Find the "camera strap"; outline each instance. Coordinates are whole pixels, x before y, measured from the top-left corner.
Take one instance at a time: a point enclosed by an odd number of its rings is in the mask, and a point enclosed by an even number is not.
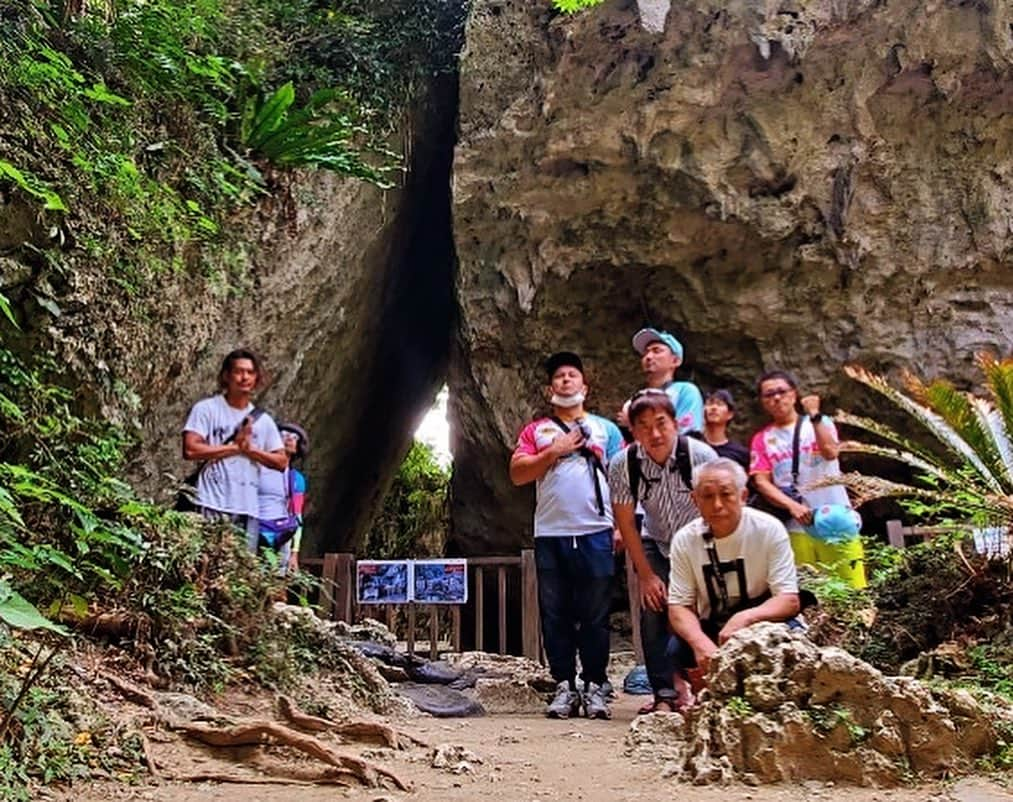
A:
[[[714,541],[714,536],[709,527],[703,534],[703,538],[716,585],[722,612],[730,610],[730,601],[726,582]],[[719,611],[711,610],[711,618],[715,618]]]
[[[592,480],[599,515],[606,516],[603,493],[601,488],[599,472],[605,476],[605,468],[598,456],[594,451],[585,445],[580,448],[579,452],[586,460]],[[572,429],[557,416],[553,415],[549,419],[567,435]]]

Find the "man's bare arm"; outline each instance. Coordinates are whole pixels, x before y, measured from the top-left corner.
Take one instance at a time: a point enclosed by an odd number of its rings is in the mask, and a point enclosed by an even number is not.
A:
[[[183,433],[182,443],[183,459],[194,461],[210,461],[238,455],[240,451],[239,445],[235,442],[215,446],[208,444],[204,437],[194,431],[187,431]]]
[[[699,667],[706,670],[708,661],[718,647],[703,631],[697,613],[684,605],[670,604],[668,608],[669,622],[674,632],[689,645],[693,652]]]
[[[809,507],[790,498],[774,484],[770,472],[758,472],[751,475],[757,491],[774,504],[785,509],[797,520],[803,523],[810,523],[812,511]]]
[[[560,457],[578,450],[583,443],[583,436],[577,427],[568,433],[557,436],[549,446],[537,454],[514,453],[511,459],[509,470],[510,479],[514,485],[519,486],[541,479]]]
[[[642,604],[648,609],[658,612],[663,611],[667,600],[667,592],[665,582],[657,576],[646,557],[641,536],[636,527],[634,504],[626,504],[612,503],[614,519],[619,529],[623,542],[638,578]]]
[[[774,596],[758,606],[739,611],[729,619],[719,634],[719,642],[723,644],[737,631],[744,628],[763,621],[782,622],[794,617],[800,612],[800,603],[798,593],[786,593]]]

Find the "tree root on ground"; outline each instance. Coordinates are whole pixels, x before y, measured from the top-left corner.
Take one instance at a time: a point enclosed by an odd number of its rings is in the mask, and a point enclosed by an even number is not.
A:
[[[177,782],[189,782],[200,783],[207,782],[250,785],[279,785],[302,786],[329,785],[348,785],[344,777],[338,776],[324,776],[313,779],[303,779],[287,777],[264,777],[235,775],[223,773],[205,772],[170,776],[166,779]]]
[[[341,774],[350,775],[369,787],[379,787],[383,780],[388,780],[400,790],[407,791],[411,788],[393,772],[357,757],[339,754],[313,736],[306,735],[276,722],[255,720],[222,727],[193,723],[165,722],[168,727],[213,747],[231,747],[275,743],[299,750],[333,767]]]
[[[293,727],[310,732],[331,732],[348,739],[377,741],[381,744],[392,749],[402,749],[410,745],[428,746],[427,744],[406,733],[399,732],[392,727],[382,723],[362,721],[339,722],[305,713],[296,706],[292,699],[281,694],[278,698],[278,708],[282,718]]]
[[[125,699],[154,711],[156,722],[171,730],[180,732],[205,744],[215,747],[232,747],[276,743],[297,749],[329,765],[339,777],[324,776],[320,778],[301,782],[333,784],[343,776],[351,776],[370,787],[378,787],[383,780],[388,780],[400,790],[408,791],[411,787],[392,772],[358,757],[339,754],[315,737],[301,733],[277,722],[258,720],[240,722],[224,727],[175,721],[161,714],[158,702],[152,695],[113,674],[106,672],[102,675]],[[319,727],[315,731],[331,730],[341,735],[379,737],[391,748],[399,748],[399,735],[393,728],[382,724],[366,722],[353,722],[341,724],[303,713],[286,697],[281,697],[287,701],[279,703],[283,715],[293,714],[296,726],[301,723]],[[153,760],[145,749],[146,759],[153,774],[157,775]],[[412,741],[419,742],[409,736],[402,736]],[[231,779],[222,781],[235,782],[239,780]]]

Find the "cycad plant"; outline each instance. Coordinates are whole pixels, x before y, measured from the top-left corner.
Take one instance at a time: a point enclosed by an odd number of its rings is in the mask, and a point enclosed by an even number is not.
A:
[[[1013,359],[1000,360],[984,352],[976,357],[988,394],[984,398],[959,390],[942,378],[926,383],[909,373],[904,376],[905,392],[894,387],[884,378],[852,365],[845,368],[846,374],[880,394],[917,424],[923,436],[911,439],[881,422],[841,411],[835,417],[838,422],[865,431],[889,444],[881,445],[851,441],[842,442],[842,451],[887,457],[908,466],[916,477],[907,484],[857,473],[846,474],[840,479],[854,495],[856,506],[875,498],[896,497],[907,503],[913,510],[943,519],[982,526],[1013,526]]]

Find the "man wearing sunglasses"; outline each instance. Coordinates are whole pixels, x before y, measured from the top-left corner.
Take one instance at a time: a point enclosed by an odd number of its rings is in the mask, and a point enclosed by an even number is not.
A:
[[[761,405],[772,422],[754,435],[751,444],[750,472],[758,492],[771,504],[786,511],[786,524],[797,565],[828,565],[840,577],[856,588],[865,588],[864,553],[857,527],[853,537],[831,543],[820,540],[813,535],[814,511],[825,505],[839,505],[850,508],[847,492],[841,484],[812,489],[807,486],[818,480],[840,474],[837,430],[831,418],[820,413],[820,396],[812,394],[799,398],[797,383],[792,375],[782,370],[772,370],[762,375],[757,384]]]
[[[668,648],[670,638],[668,616],[669,545],[673,534],[699,514],[691,497],[691,474],[695,468],[718,457],[712,448],[699,440],[678,433],[675,410],[669,394],[662,388],[649,388],[634,394],[629,407],[629,425],[636,442],[612,459],[609,468],[609,482],[616,523],[639,580],[641,599],[641,634],[648,677],[655,697],[642,712],[676,712],[688,700],[688,688],[681,687],[677,692],[673,679],[674,667]],[[634,512],[639,501],[646,515],[643,538],[638,530]]]

